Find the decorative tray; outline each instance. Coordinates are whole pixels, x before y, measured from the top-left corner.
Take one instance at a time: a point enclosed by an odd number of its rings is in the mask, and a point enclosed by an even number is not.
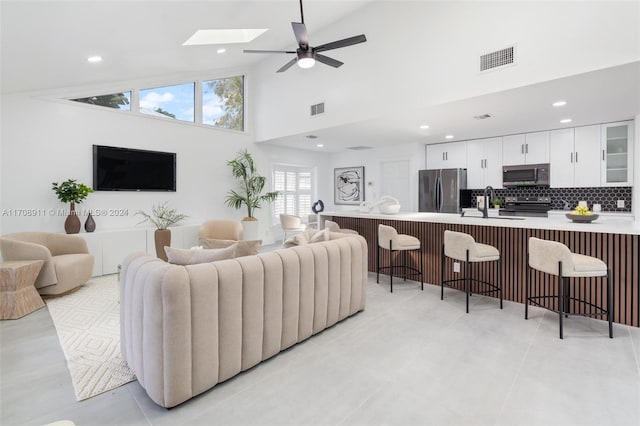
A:
[[[599,215],[598,214],[586,215],[577,215],[568,213],[567,212],[566,217],[574,222],[581,223],[589,223],[597,219],[598,219]]]

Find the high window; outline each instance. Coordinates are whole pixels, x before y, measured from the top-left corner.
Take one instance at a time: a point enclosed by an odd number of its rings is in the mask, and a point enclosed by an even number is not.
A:
[[[282,165],[274,165],[272,176],[273,189],[280,192],[277,198],[272,204],[274,223],[279,223],[279,214],[290,214],[299,216],[306,221],[308,215],[312,213],[311,209],[312,199],[314,188],[314,173],[313,168]]]
[[[77,102],[78,102],[100,106],[123,110],[130,110],[131,91],[126,92],[116,93],[110,94],[93,96],[82,98],[70,99]]]
[[[141,113],[184,121],[194,122],[195,88],[195,83],[184,84],[145,89],[140,90],[139,97],[139,109]]]
[[[228,129],[244,131],[244,76],[236,76],[234,77],[204,81],[202,84],[202,106],[203,124],[206,124]]]

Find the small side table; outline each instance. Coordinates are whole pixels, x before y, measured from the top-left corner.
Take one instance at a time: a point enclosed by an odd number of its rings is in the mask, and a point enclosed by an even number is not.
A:
[[[36,279],[44,262],[41,260],[33,260],[31,261],[8,261],[0,263],[0,319],[17,319],[44,307],[44,303],[34,285]]]

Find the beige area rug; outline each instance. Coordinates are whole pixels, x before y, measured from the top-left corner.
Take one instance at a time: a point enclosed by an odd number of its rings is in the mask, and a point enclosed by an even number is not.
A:
[[[122,358],[120,353],[119,292],[117,274],[93,279],[76,291],[68,295],[45,300],[52,318],[67,361],[77,400],[80,401],[110,390],[135,380],[135,376]]]

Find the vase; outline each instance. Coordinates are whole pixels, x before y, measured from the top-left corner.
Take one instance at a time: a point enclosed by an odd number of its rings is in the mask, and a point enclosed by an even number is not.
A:
[[[95,221],[92,216],[90,211],[89,211],[84,227],[86,232],[90,233],[95,231],[96,227],[96,225]]]
[[[166,246],[170,246],[171,242],[171,231],[168,229],[157,229],[154,234],[155,245],[157,257],[165,261],[168,261],[164,247]]]
[[[81,223],[76,213],[75,208],[75,203],[71,202],[70,205],[70,210],[69,214],[66,219],[64,224],[65,232],[68,234],[74,234],[79,233],[81,227]]]
[[[258,235],[259,221],[256,219],[252,220],[244,220],[241,222],[243,227],[243,240],[258,240]]]

